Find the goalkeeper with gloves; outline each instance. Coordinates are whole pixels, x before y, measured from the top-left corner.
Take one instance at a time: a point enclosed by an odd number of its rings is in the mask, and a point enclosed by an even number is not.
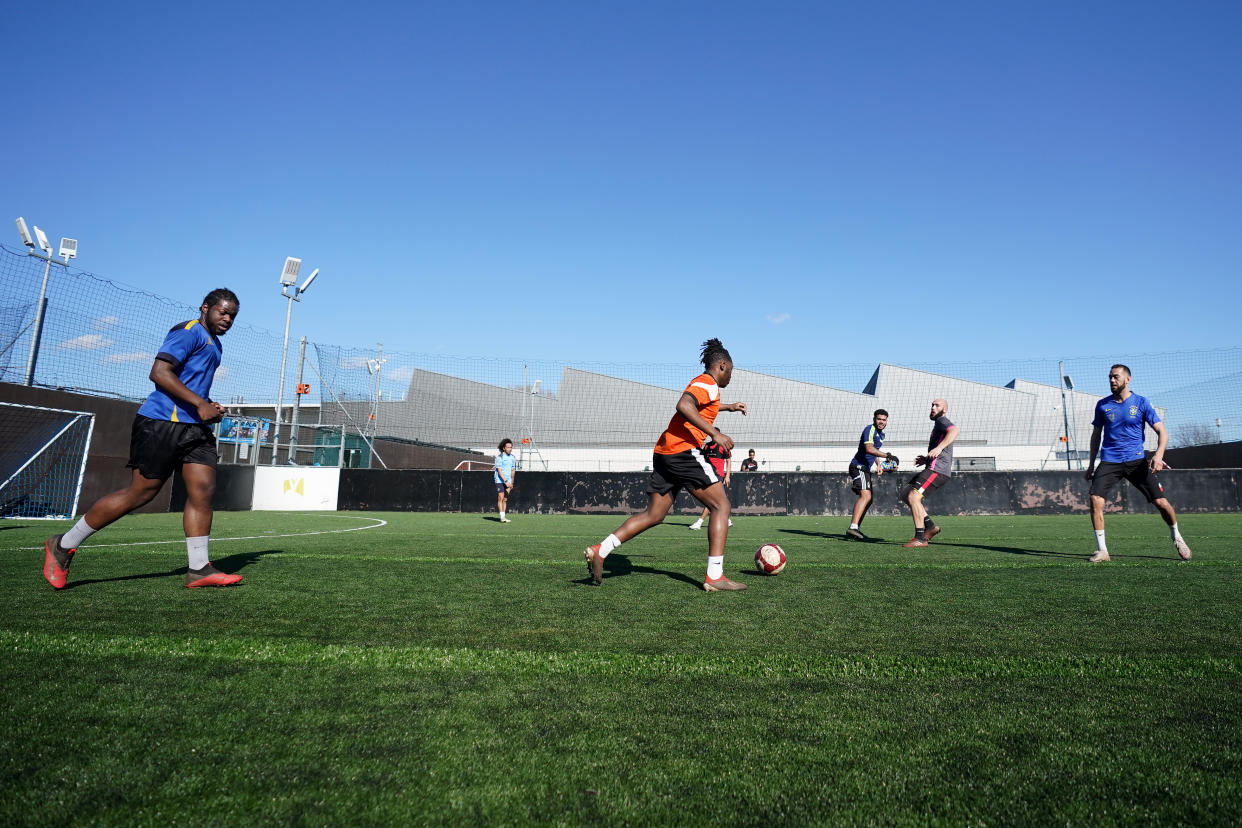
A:
[[[873,422],[862,431],[857,452],[851,460],[848,471],[852,489],[858,496],[852,512],[852,521],[845,535],[846,540],[869,540],[861,531],[860,526],[873,501],[871,476],[873,468],[877,476],[897,467],[899,460],[895,455],[882,449],[889,412],[879,408],[873,414]]]

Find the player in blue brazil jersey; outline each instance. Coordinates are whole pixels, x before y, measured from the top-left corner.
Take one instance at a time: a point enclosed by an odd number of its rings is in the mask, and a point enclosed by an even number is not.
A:
[[[132,469],[130,486],[99,499],[69,531],[45,541],[44,576],[55,589],[64,589],[75,549],[91,535],[154,499],[174,470],[179,468],[188,493],[183,515],[188,557],[186,587],[231,586],[243,580],[240,575],[223,573],[212,566],[208,554],[217,457],[215,437],[208,425],[219,420],[225,410],[209,398],[212,381],[223,352],[219,338],[231,328],[240,306],[235,293],[224,288],[211,291],[200,306],[200,318],[175,325],[164,338],[149,375],[156,388],[138,410],[132,429],[128,467]]]
[[[1098,549],[1090,559],[1093,563],[1110,561],[1105,538],[1104,523],[1105,499],[1113,486],[1122,478],[1130,481],[1160,513],[1169,528],[1175,550],[1182,560],[1191,559],[1191,551],[1180,534],[1175,513],[1156,474],[1168,466],[1163,459],[1168,440],[1167,429],[1147,399],[1130,391],[1131,370],[1121,363],[1110,367],[1109,382],[1112,394],[1098,401],[1095,410],[1086,478],[1091,481],[1090,494],[1092,521]],[[1158,436],[1158,445],[1151,459],[1146,458],[1144,447],[1145,426],[1150,426]],[[1097,453],[1101,462],[1096,466]]]
[[[496,487],[499,518],[500,522],[505,523],[511,522],[506,516],[507,500],[512,491],[515,479],[517,460],[512,454],[513,444],[510,439],[506,438],[500,442],[494,468],[494,483]]]

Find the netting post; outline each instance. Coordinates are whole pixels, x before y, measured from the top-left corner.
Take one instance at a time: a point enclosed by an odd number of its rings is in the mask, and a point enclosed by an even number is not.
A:
[[[300,340],[298,362],[298,367],[296,383],[297,385],[291,418],[290,440],[288,458],[289,464],[295,464],[298,441],[299,417],[301,390],[303,383],[303,372],[305,360],[307,338],[303,335]]]

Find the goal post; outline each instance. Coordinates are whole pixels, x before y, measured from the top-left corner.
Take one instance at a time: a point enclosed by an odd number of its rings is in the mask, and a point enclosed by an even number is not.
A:
[[[0,402],[0,518],[68,518],[76,514],[95,422],[94,413],[4,402]]]

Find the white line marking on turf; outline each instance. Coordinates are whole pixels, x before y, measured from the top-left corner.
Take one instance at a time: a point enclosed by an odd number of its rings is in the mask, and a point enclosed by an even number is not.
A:
[[[299,537],[369,530],[387,525],[387,521],[375,518],[360,518],[366,520],[377,521],[371,525],[341,529],[279,534],[269,534],[258,536],[226,537],[211,536],[211,543],[248,540],[259,540],[289,537]],[[185,543],[184,537],[171,540],[85,545],[80,549],[131,547],[180,543]],[[301,516],[328,517],[334,517],[342,519],[354,519],[354,516],[339,515],[339,516],[308,513]],[[24,547],[23,549],[32,550],[43,549],[39,547]]]

